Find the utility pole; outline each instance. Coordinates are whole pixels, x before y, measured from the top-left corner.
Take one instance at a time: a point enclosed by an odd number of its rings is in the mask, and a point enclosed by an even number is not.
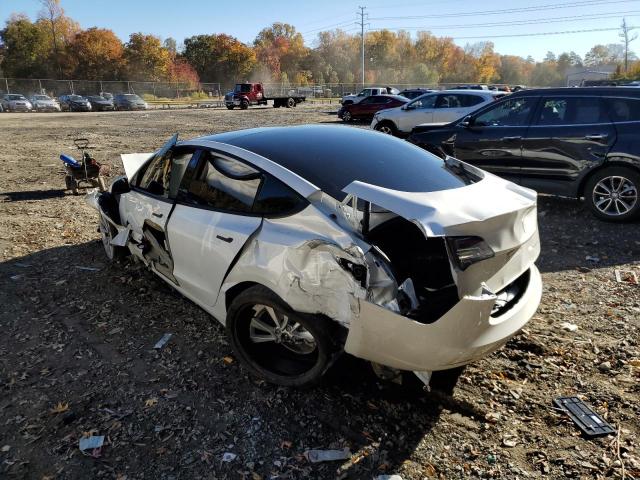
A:
[[[360,12],[356,13],[360,16],[360,20],[358,23],[361,28],[361,59],[362,85],[363,89],[365,85],[365,41],[364,30],[365,24],[364,20],[365,16],[364,10],[365,12],[366,7],[359,6]]]
[[[621,31],[618,36],[621,38],[624,45],[624,71],[626,76],[628,69],[629,44],[638,38],[638,34],[630,35],[630,32],[637,27],[630,27],[626,22],[626,18],[624,18],[621,27]]]

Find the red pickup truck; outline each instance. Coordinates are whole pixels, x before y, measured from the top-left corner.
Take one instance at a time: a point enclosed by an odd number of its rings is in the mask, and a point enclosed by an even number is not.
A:
[[[294,107],[298,104],[305,101],[307,97],[294,94],[266,97],[264,91],[264,86],[260,83],[237,83],[233,91],[225,94],[225,104],[227,108],[231,110],[236,107],[243,109],[247,109],[251,105],[267,105],[268,100],[272,100],[274,108],[285,107],[289,108]]]

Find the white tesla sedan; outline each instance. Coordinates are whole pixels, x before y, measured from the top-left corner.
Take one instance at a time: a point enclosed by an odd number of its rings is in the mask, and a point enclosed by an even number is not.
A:
[[[398,374],[412,370],[426,383],[434,371],[450,371],[497,350],[532,318],[541,299],[541,279],[534,263],[540,251],[536,212],[536,193],[449,157],[446,161],[395,137],[361,129],[311,125],[234,131],[177,143],[177,134],[156,153],[122,155],[126,176],[115,180],[109,192],[89,194],[88,200],[100,213],[100,230],[108,258],[130,255],[143,262],[161,278],[224,324],[236,353],[250,370],[276,384],[300,386],[317,382],[343,350]]]

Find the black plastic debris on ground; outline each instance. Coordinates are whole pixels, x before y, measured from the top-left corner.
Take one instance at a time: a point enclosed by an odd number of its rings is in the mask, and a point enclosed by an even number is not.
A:
[[[597,437],[615,433],[614,428],[599,415],[577,397],[572,396],[568,397],[561,397],[554,399],[554,403],[568,414],[575,424],[580,428],[583,433],[589,437]]]

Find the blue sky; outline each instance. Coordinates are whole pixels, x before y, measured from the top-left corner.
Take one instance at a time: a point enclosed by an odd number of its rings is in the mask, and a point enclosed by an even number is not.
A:
[[[596,31],[546,36],[496,37],[503,35],[519,35],[536,33],[617,28],[624,15],[630,25],[640,25],[640,0],[513,0],[509,1],[445,0],[400,0],[396,3],[388,0],[325,0],[314,2],[286,0],[262,0],[222,1],[190,0],[169,1],[161,0],[60,0],[67,14],[79,22],[83,28],[95,26],[112,29],[123,41],[133,32],[151,33],[163,38],[172,37],[181,42],[185,37],[206,33],[228,33],[249,44],[263,27],[277,21],[293,24],[303,34],[308,45],[312,46],[319,30],[340,27],[352,33],[360,31],[355,24],[359,5],[367,7],[369,29],[406,28],[412,33],[419,29],[430,30],[437,35],[454,37],[459,45],[484,40],[493,41],[498,52],[542,59],[548,50],[558,53],[572,50],[583,56],[595,43],[619,43],[618,31]],[[0,21],[4,22],[14,12],[25,13],[34,19],[41,8],[38,0],[0,0]],[[631,47],[640,53],[640,38]]]

